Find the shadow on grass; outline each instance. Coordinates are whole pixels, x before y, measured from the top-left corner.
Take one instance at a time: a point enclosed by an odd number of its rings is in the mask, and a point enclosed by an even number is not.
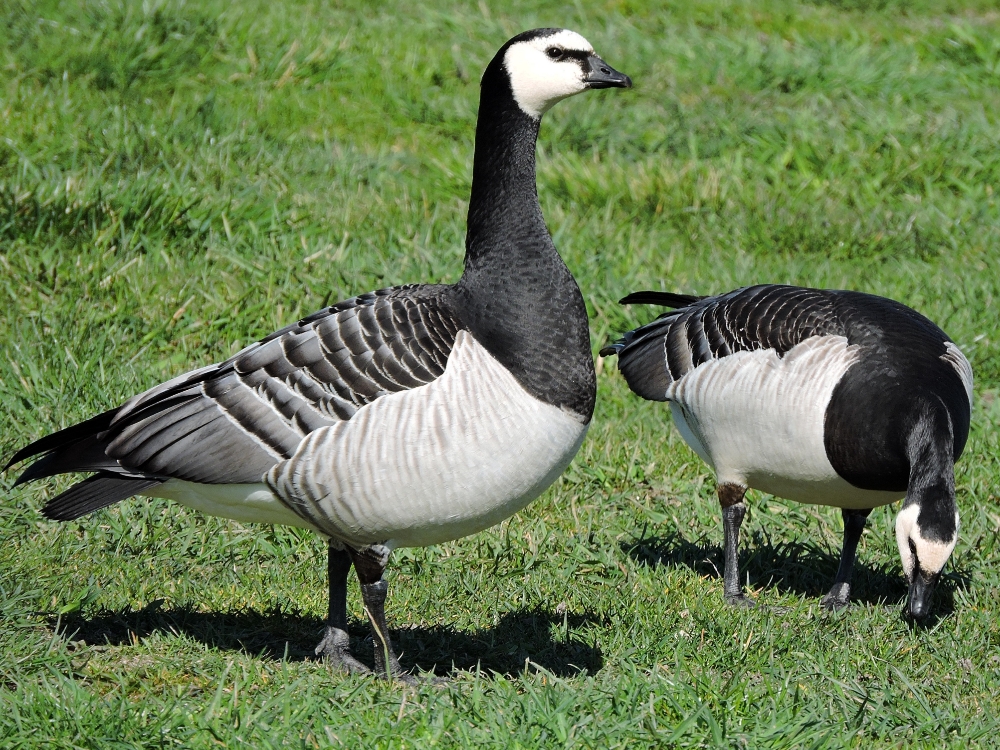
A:
[[[741,577],[745,582],[748,576],[752,586],[770,588],[800,596],[819,598],[826,594],[833,582],[839,565],[839,549],[835,554],[809,542],[783,541],[775,543],[766,535],[755,533],[749,543],[741,544],[739,559]],[[637,562],[653,567],[661,565],[689,568],[703,576],[721,578],[724,565],[722,547],[705,543],[704,537],[691,542],[677,531],[664,536],[646,537],[621,544],[622,550]],[[909,589],[899,566],[875,566],[867,564],[860,555],[855,564],[851,588],[851,602],[868,605],[903,605]],[[934,595],[935,599],[932,616],[922,624],[930,625],[954,611],[954,593],[957,588],[965,589],[971,580],[966,572],[952,570],[942,576]]]
[[[532,610],[505,613],[495,627],[468,633],[445,627],[409,627],[390,633],[404,667],[444,675],[457,670],[475,670],[478,665],[484,672],[512,676],[523,673],[527,660],[558,676],[574,676],[584,671],[593,675],[604,665],[600,649],[574,638],[572,630],[594,618],[588,615],[563,615]],[[120,646],[134,644],[158,632],[187,636],[217,649],[240,651],[265,659],[299,661],[315,659],[314,648],[321,638],[323,623],[320,619],[279,611],[262,613],[253,610],[227,613],[200,612],[184,608],[164,610],[160,599],[141,610],[104,610],[88,617],[75,614],[63,617],[58,626],[60,634],[68,640],[94,646]],[[352,651],[361,660],[372,667],[372,643],[366,622],[355,620],[349,624]]]

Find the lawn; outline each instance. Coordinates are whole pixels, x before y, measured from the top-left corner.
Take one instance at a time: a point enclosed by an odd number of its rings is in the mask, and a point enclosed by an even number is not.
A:
[[[420,281],[454,281],[460,275],[480,72],[499,46],[519,30],[545,25],[573,27],[637,84],[633,90],[588,93],[559,105],[545,118],[539,143],[539,194],[548,224],[589,305],[594,350],[655,311],[620,308],[615,300],[640,287],[706,294],[762,281],[856,289],[897,298],[938,322],[968,355],[977,376],[972,433],[957,474],[962,533],[926,627],[912,627],[899,614],[906,591],[893,533],[894,507],[874,512],[860,547],[854,607],[832,615],[817,606],[835,573],[842,526],[839,512],[751,493],[740,560],[758,609],[733,611],[722,604],[721,520],[710,473],[672,428],[667,408],[632,397],[610,361],[599,362],[599,403],[589,437],[569,470],[540,500],[497,528],[447,545],[395,552],[388,616],[405,666],[448,676],[447,685],[414,689],[336,674],[311,657],[326,609],[325,550],[320,540],[298,529],[244,526],[160,501],[133,500],[69,524],[47,522],[38,511],[68,480],[9,491],[17,473],[0,476],[0,748],[162,747],[994,747],[1000,744],[1000,438],[1000,3],[973,0],[761,2],[609,0],[599,3],[315,2],[3,0],[0,11],[0,456],[185,370],[215,361],[322,305],[378,287]],[[350,595],[354,649],[370,660],[357,586]]]

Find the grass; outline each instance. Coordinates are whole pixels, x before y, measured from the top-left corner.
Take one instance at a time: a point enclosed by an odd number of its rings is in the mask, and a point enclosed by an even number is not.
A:
[[[394,554],[389,615],[405,664],[451,676],[448,686],[415,690],[332,674],[309,656],[326,610],[324,551],[320,541],[295,529],[241,526],[159,501],[132,501],[64,526],[43,520],[37,509],[67,481],[8,492],[13,475],[0,477],[0,747],[556,747],[996,747],[1000,706],[1000,513],[997,502],[1000,257],[1000,7],[984,0],[692,2],[666,7],[640,0],[581,3],[472,3],[245,2],[7,0],[0,5],[0,403],[0,454],[113,405],[169,376],[214,360],[328,302],[394,283],[455,280],[460,272],[479,74],[497,47],[514,32],[543,24],[580,30],[637,88],[578,96],[547,114],[539,147],[539,190],[548,225],[589,302],[594,348],[652,313],[617,307],[617,297],[643,287],[709,294],[763,281],[866,290],[904,301],[940,323],[969,356],[977,376],[973,431],[957,476],[962,533],[928,627],[910,628],[899,615],[905,592],[889,509],[875,512],[861,544],[855,607],[840,615],[821,613],[817,602],[835,573],[840,513],[754,494],[745,527],[742,567],[762,607],[749,613],[722,607],[720,518],[709,473],[670,427],[666,409],[633,398],[610,364],[600,372],[598,412],[584,449],[555,487],[516,518],[470,539]],[[351,590],[353,647],[368,654],[357,591]]]

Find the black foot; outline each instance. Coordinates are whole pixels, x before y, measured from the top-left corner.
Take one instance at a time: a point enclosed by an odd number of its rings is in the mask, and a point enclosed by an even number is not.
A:
[[[756,602],[742,594],[736,595],[728,595],[725,597],[725,601],[728,605],[741,608],[754,608],[757,606]]]
[[[376,666],[375,674],[382,679],[389,680],[408,687],[416,687],[429,684],[434,685],[444,684],[446,681],[431,675],[417,677],[403,670],[394,653],[391,654],[389,662],[392,666],[383,673],[379,673],[384,660],[384,653],[379,655],[377,651],[375,656]],[[378,658],[382,655],[382,659]]]
[[[418,685],[440,687],[449,684],[451,680],[449,678],[436,676],[432,673],[422,673],[419,677],[415,678]]]
[[[850,603],[850,584],[844,583],[836,583],[826,595],[821,600],[820,604],[825,608],[832,611],[840,611],[846,609]]]
[[[328,625],[323,638],[315,650],[316,655],[324,658],[335,670],[342,671],[352,674],[370,674],[372,670],[359,661],[350,653],[348,632]]]

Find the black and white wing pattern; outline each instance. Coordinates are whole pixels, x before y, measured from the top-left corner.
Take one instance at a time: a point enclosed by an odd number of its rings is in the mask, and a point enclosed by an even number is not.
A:
[[[601,355],[618,354],[619,367],[631,389],[645,399],[663,401],[670,385],[703,363],[741,351],[773,349],[781,356],[797,344],[813,336],[845,335],[845,329],[837,313],[835,301],[826,291],[790,286],[763,285],[739,289],[722,295],[704,298],[655,292],[638,292],[623,299],[622,304],[645,303],[680,307],[662,315],[648,324],[627,333],[618,341],[602,350]]]
[[[766,417],[781,434],[811,426],[817,439],[813,452],[855,487],[881,491],[906,490],[910,467],[905,441],[900,438],[913,414],[928,403],[944,405],[950,417],[955,457],[961,454],[968,435],[972,396],[972,372],[966,357],[938,326],[911,308],[890,299],[847,290],[826,290],[763,284],[708,298],[690,298],[645,291],[622,299],[622,303],[641,302],[679,307],[628,333],[601,353],[618,355],[620,369],[633,393],[652,401],[675,401],[695,419],[713,423],[728,420],[727,435],[702,434],[698,444],[714,443],[714,462],[735,463],[750,455]],[[779,374],[775,364],[794,356],[793,348],[805,357]],[[763,350],[770,352],[774,359],[729,356]],[[765,473],[775,476],[791,471],[767,465]],[[704,364],[731,362],[731,367],[702,368]],[[722,442],[746,438],[738,449]]]
[[[209,484],[257,483],[274,464],[289,458],[306,435],[319,428],[350,419],[360,409],[385,394],[414,388],[431,382],[442,374],[461,325],[449,302],[449,286],[417,285],[387,289],[359,296],[327,308],[274,333],[219,364],[197,369],[136,396],[120,407],[39,440],[16,453],[9,465],[39,454],[45,454],[20,476],[18,483],[73,471],[96,471],[90,489],[103,492],[103,505],[92,507],[85,502],[86,488],[78,485],[68,491],[81,514],[116,501],[170,478]]]

